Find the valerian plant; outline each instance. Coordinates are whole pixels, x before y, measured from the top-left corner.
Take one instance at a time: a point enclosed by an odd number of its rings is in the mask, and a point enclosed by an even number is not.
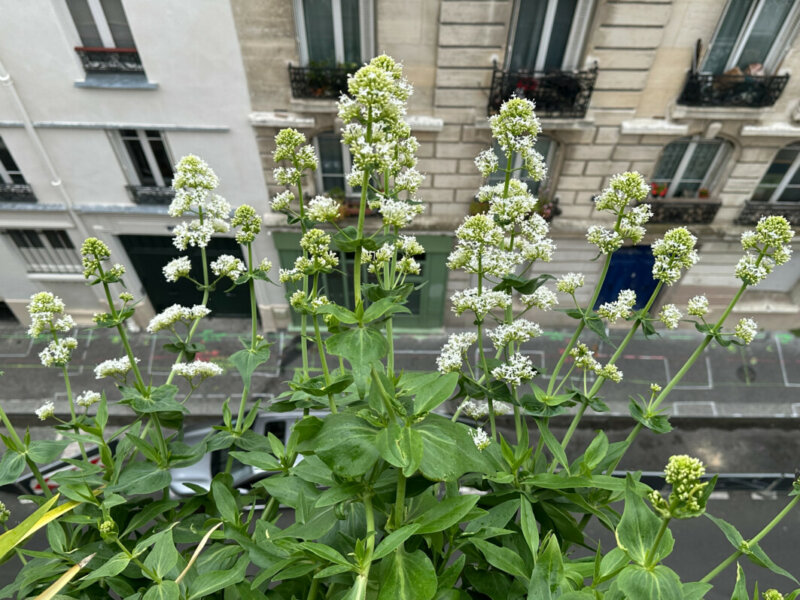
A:
[[[62,300],[44,291],[30,299],[31,336],[47,344],[40,355],[44,366],[62,369],[70,412],[65,421],[48,402],[36,414],[55,425],[61,441],[34,441],[19,434],[1,408],[7,450],[0,461],[0,482],[8,484],[29,468],[44,492],[33,515],[0,537],[0,558],[19,574],[2,592],[3,597],[164,599],[237,598],[369,600],[544,599],[581,600],[701,599],[722,570],[743,556],[794,581],[758,544],[799,501],[798,483],[785,509],[748,541],[732,525],[705,512],[716,481],[695,457],[673,456],[664,470],[669,494],[648,487],[636,472],[618,476],[615,469],[643,427],[664,434],[672,428],[660,405],[710,343],[749,344],[757,333],[757,324],[746,317],[731,329],[726,320],[743,293],[789,259],[793,233],[783,217],[767,217],[741,238],[745,253],[735,269],[742,286],[722,313],[711,318],[706,297],[693,297],[685,309],[701,336],[697,348],[671,380],[629,403],[634,426],[626,440],[612,442],[602,431],[582,450],[569,444],[586,410],[604,412],[603,388],[624,378],[616,363],[638,330],[653,336],[660,321],[669,330],[685,319],[681,307],[665,305],[656,316],[650,312],[662,287],[672,285],[697,262],[696,239],[685,227],[673,228],[653,244],[655,291],[645,300],[624,289],[616,300],[595,306],[613,254],[625,245],[641,243],[650,214],[647,183],[638,173],[617,174],[595,200],[598,212],[609,217],[586,233],[603,265],[587,303],[577,301],[587,278],[575,271],[556,278],[537,271],[555,252],[547,223],[537,212],[537,201],[515,172],[522,168],[535,181],[545,177],[544,159],[533,149],[540,126],[530,101],[512,98],[489,121],[502,157],[486,149],[475,162],[484,177],[500,171],[501,183],[480,188],[478,198],[489,210],[463,220],[447,266],[469,272],[476,286],[453,294],[452,310],[473,320],[474,330],[452,334],[431,372],[402,371],[395,364],[393,315],[404,312],[425,248],[406,230],[423,208],[415,155],[418,145],[403,117],[411,90],[394,60],[382,55],[353,75],[338,108],[353,167],[347,183],[361,194],[356,222],[341,227],[343,210],[332,197],[305,198],[303,178],[318,167],[315,153],[302,134],[289,128],[276,135],[275,180],[288,187],[271,204],[301,229],[301,255],[278,273],[292,308],[300,314],[301,364],[281,395],[267,406],[251,401],[250,378],[269,357],[269,344],[258,334],[254,284],[269,279],[270,263],[253,256],[262,221],[252,206],[232,207],[214,192],[218,178],[201,159],[188,155],[177,166],[170,215],[187,219],[175,228],[176,249],[200,248],[200,265],[181,255],[162,269],[168,283],[186,278],[198,288],[198,304],[172,306],[151,320],[147,331],[172,337],[166,348],[177,356],[169,374],[160,386],[144,379],[124,326],[136,309],[136,298],[124,288],[124,267],[111,263],[107,245],[89,238],[81,249],[88,284],[101,286],[109,308],[94,323],[117,331],[126,353],[97,365],[96,378],[111,378],[120,392],[112,399],[92,389],[73,395],[67,366],[78,341],[69,335],[75,325]],[[246,285],[251,297],[252,333],[228,360],[243,382],[222,405],[222,423],[198,443],[186,443],[184,422],[195,390],[224,369],[196,358],[203,347],[193,338],[213,292]],[[734,551],[699,581],[684,581],[662,562],[674,549],[670,522],[705,515],[719,527]],[[534,365],[522,346],[543,333],[534,315],[560,306],[578,325],[552,371]],[[207,489],[191,484],[192,496],[170,496],[171,470],[192,465],[216,449],[227,451],[228,462]],[[329,298],[324,275],[343,269],[341,254],[354,255],[352,302],[344,307]],[[287,442],[251,429],[260,411],[299,411]],[[628,332],[604,364],[590,350],[591,336],[606,339],[606,324],[629,322]],[[212,236],[232,230],[247,252],[209,262],[205,251]],[[69,441],[77,442],[81,456],[67,460],[72,468],[52,475],[53,494],[40,469],[58,458]],[[243,493],[231,474],[234,460],[263,470],[266,476]],[[585,529],[593,523],[613,532],[616,546],[605,550]],[[112,430],[107,420],[111,401],[129,412],[128,424]],[[562,440],[552,432],[549,419],[572,410],[572,420]],[[23,546],[26,538],[45,527],[48,548],[34,551]],[[740,566],[733,599],[750,597]],[[766,591],[764,599],[796,598],[800,592]],[[515,430],[506,434],[495,418],[510,414]],[[382,224],[368,231],[366,209],[378,213]],[[9,513],[0,505],[0,524]]]

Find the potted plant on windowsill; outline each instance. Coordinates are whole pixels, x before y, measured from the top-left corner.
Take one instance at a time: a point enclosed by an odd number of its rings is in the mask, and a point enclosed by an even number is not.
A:
[[[650,185],[650,196],[654,198],[665,198],[668,190],[668,184],[660,184],[653,181]]]

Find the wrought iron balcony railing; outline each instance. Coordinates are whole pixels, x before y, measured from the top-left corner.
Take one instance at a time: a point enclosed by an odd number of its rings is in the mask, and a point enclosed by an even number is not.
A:
[[[536,112],[539,117],[562,118],[584,118],[597,77],[598,68],[596,63],[590,70],[572,72],[564,71],[539,72],[527,71],[505,71],[495,67],[493,74],[488,106],[488,113],[493,114],[498,111],[503,102],[514,96],[530,99],[536,103]]]
[[[755,225],[762,216],[783,216],[794,226],[800,226],[800,203],[770,203],[749,201],[745,205],[735,221],[738,225]]]
[[[142,205],[166,205],[170,204],[174,196],[174,191],[172,187],[144,186],[137,186],[129,185],[127,188],[130,194],[134,203]]]
[[[26,184],[4,183],[0,182],[0,201],[14,203],[36,203],[36,198],[30,185]]]
[[[87,73],[145,73],[140,57],[136,48],[115,48],[93,47],[76,47],[75,50],[82,62],[84,69]]]
[[[688,225],[709,224],[713,221],[721,205],[721,201],[708,198],[651,198],[645,201],[650,204],[653,215],[649,222],[659,224],[684,224]]]
[[[733,107],[756,108],[772,106],[780,96],[789,79],[789,74],[781,75],[711,74],[696,73],[689,71],[682,93],[677,102],[682,105],[701,107]]]
[[[337,99],[347,91],[347,84],[348,76],[357,70],[358,65],[351,65],[335,67],[317,66],[298,67],[290,64],[288,68],[292,94],[293,98],[332,99]]]

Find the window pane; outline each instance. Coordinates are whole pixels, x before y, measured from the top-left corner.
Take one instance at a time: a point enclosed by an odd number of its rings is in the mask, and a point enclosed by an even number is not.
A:
[[[800,202],[800,186],[787,186],[783,191],[780,196],[777,200],[781,202]]]
[[[27,182],[21,174],[18,167],[2,139],[0,139],[0,162],[13,183],[23,184]]]
[[[128,23],[120,0],[101,0],[101,2],[108,25],[117,48],[134,48],[135,46],[130,28]]]
[[[70,249],[75,248],[64,230],[46,230],[43,232],[51,247],[57,249]]]
[[[360,41],[359,0],[341,0],[342,21],[344,45],[344,63],[350,63],[360,64],[362,60]]]
[[[512,53],[509,67],[511,71],[534,70],[535,66],[545,13],[547,6],[547,0],[521,0],[520,3],[517,23],[515,31]]]
[[[698,184],[706,178],[709,169],[721,146],[721,142],[717,141],[716,142],[698,143],[692,156],[681,178],[683,181],[688,180],[696,180]]]
[[[768,185],[777,186],[786,174],[797,156],[798,150],[786,148],[778,152],[778,154],[762,179],[759,185]]]
[[[708,53],[703,71],[718,74],[723,73],[731,52],[738,38],[753,0],[730,0],[722,23]]]
[[[320,167],[323,183],[323,191],[328,192],[337,188],[344,190],[344,165],[342,153],[342,149],[339,136],[332,134],[324,134],[318,136],[318,148],[320,156]]]
[[[688,141],[680,141],[671,143],[666,146],[652,178],[655,181],[667,183],[671,182],[688,146]]]
[[[756,190],[751,200],[755,202],[765,202],[769,201],[777,186],[759,185]]]
[[[94,20],[88,5],[87,0],[67,0],[67,5],[77,30],[83,46],[88,47],[104,47]]]
[[[150,139],[149,143],[158,166],[159,170],[166,185],[170,185],[173,175],[171,161],[166,151],[165,143],[160,139]]]
[[[144,186],[156,186],[156,181],[148,163],[140,142],[137,140],[125,140],[124,144],[139,179],[138,184]]]
[[[303,0],[303,5],[309,64],[313,66],[334,65],[336,61],[334,39],[332,4],[331,0]]]
[[[742,51],[738,65],[744,71],[749,65],[763,64],[791,9],[794,0],[764,0],[763,6]]]
[[[577,0],[559,0],[555,15],[545,62],[545,70],[560,70],[562,67],[562,63],[572,24]]]

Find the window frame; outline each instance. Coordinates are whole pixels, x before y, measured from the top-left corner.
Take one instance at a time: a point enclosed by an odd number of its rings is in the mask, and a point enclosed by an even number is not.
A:
[[[674,143],[687,142],[687,146],[670,181],[666,195],[658,198],[669,199],[693,198],[683,196],[679,197],[674,195],[677,189],[683,181],[683,177],[698,145],[704,142],[715,141],[720,142],[716,153],[699,185],[698,190],[705,189],[710,191],[719,179],[721,168],[725,161],[731,156],[733,149],[731,142],[721,137],[715,137],[708,140],[699,135],[679,138],[672,141],[665,145],[653,169],[653,175],[650,179],[654,182],[663,181],[655,178],[655,174],[667,148]],[[694,198],[699,197],[695,194]]]
[[[12,154],[10,149],[1,136],[0,137],[0,148],[4,148],[13,164],[9,165],[0,160],[0,185],[27,185],[28,183]],[[13,176],[17,176],[23,180],[20,182],[16,182],[13,180]]]
[[[359,0],[359,23],[361,58],[362,62],[369,60],[374,54],[374,0]],[[305,12],[303,6],[303,0],[293,0],[296,34],[298,45],[300,64],[305,67],[309,66],[308,42],[306,32]],[[342,19],[341,0],[331,0],[332,5],[335,54],[334,58],[337,65],[345,63],[344,36]]]
[[[171,186],[171,181],[165,181],[157,160],[150,144],[150,140],[146,131],[157,131],[166,154],[166,158],[171,168],[174,164],[171,151],[164,130],[151,129],[122,128],[115,130],[109,130],[108,134],[123,171],[130,185],[140,187],[154,187],[142,184],[138,169],[125,144],[126,139],[122,132],[129,129],[136,132],[138,141],[150,169],[155,179],[157,188],[167,188]]]
[[[777,34],[764,60],[763,67],[766,73],[774,73],[778,65],[789,48],[791,40],[795,37],[800,21],[800,4],[794,2],[787,17]],[[742,52],[756,23],[768,0],[752,0],[747,16],[728,57],[722,72],[722,74],[736,67]],[[707,46],[700,73],[712,73],[706,67],[711,51],[722,29],[723,24],[734,0],[728,0],[718,21],[710,42]]]
[[[561,71],[573,71],[577,70],[586,39],[595,0],[577,0],[561,66]],[[549,44],[552,37],[553,24],[557,10],[559,0],[535,0],[547,2],[547,6],[535,65],[532,71],[543,72]],[[505,70],[510,70],[521,4],[525,0],[516,0],[513,5],[504,64]]]
[[[348,175],[352,169],[352,158],[347,145],[341,143],[341,135],[334,130],[318,132],[313,138],[313,144],[319,167],[314,172],[314,177],[317,194],[323,195],[327,193],[324,187],[323,180],[322,157],[319,140],[320,136],[329,136],[337,138],[342,152],[343,178],[344,185],[343,189],[346,199],[355,199],[360,198],[360,192],[356,192],[349,184],[348,179]]]
[[[122,49],[123,47],[118,46],[114,38],[111,28],[100,0],[86,0],[86,3],[101,42],[103,48]],[[124,11],[124,7],[121,0],[115,0],[119,3],[122,14],[125,15],[125,24],[127,27],[130,39],[134,40],[131,28]],[[82,45],[84,42],[80,35],[80,31],[71,11],[67,5],[67,11],[70,15],[72,21]],[[135,41],[132,46],[126,48],[136,49]]]
[[[757,192],[764,178],[775,161],[779,153],[784,150],[792,150],[797,152],[790,167],[789,167],[779,183],[766,201],[762,201],[750,200],[759,204],[768,204],[777,205],[784,204],[799,205],[800,201],[784,200],[780,200],[780,197],[784,192],[800,168],[800,142],[793,142],[779,149],[767,167],[767,169],[757,185],[753,195]]]
[[[25,264],[26,272],[33,274],[79,274],[83,272],[80,255],[67,230],[61,229],[29,229],[4,228],[2,232],[16,249]],[[34,245],[21,245],[18,241],[19,236],[28,238]],[[51,236],[60,238],[65,244],[60,246],[53,243]]]

